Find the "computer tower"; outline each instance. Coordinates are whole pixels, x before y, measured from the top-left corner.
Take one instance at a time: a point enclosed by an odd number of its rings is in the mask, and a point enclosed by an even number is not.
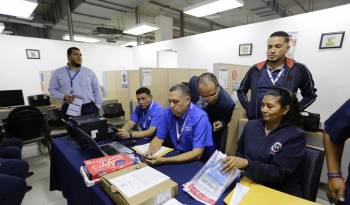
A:
[[[101,117],[93,114],[94,115],[87,115],[72,117],[70,120],[73,126],[79,128],[88,134],[93,138],[96,140],[108,139],[108,129],[107,122],[106,118]]]

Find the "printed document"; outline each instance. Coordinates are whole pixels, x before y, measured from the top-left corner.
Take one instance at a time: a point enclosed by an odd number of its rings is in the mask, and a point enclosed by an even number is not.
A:
[[[131,148],[134,149],[138,154],[143,155],[148,151],[150,144],[151,143],[146,143],[146,144],[135,146]],[[157,152],[152,155],[155,156],[163,156],[170,152],[174,150],[174,149],[162,146],[161,147]]]
[[[69,104],[66,114],[72,116],[80,116],[81,114],[81,110],[83,102],[83,100],[78,98],[75,98],[73,102]]]
[[[171,179],[169,177],[158,171],[148,166],[131,172],[126,174],[109,180],[111,184],[127,197],[129,198],[144,191],[148,189],[169,179]]]

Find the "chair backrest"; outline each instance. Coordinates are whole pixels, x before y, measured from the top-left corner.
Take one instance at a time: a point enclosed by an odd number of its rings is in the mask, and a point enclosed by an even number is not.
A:
[[[28,101],[30,106],[47,106],[51,105],[50,96],[45,94],[40,94],[42,95],[38,95],[28,96]]]
[[[123,116],[125,115],[125,111],[124,111],[121,103],[110,103],[102,106],[103,112],[104,112],[103,116],[106,118],[111,118]]]
[[[301,184],[302,192],[302,196],[303,198],[311,201],[315,201],[316,199],[318,187],[324,159],[324,150],[323,150],[319,148],[308,146],[306,146],[306,149],[303,161],[301,163],[298,168],[302,174]]]
[[[27,106],[22,106],[14,109],[9,113],[8,117],[5,121],[5,127],[6,135],[10,137],[16,137],[21,139],[24,141],[32,140],[37,138],[42,137],[46,130],[45,118],[38,108]]]
[[[46,115],[47,115],[48,122],[49,126],[54,127],[60,127],[65,126],[65,125],[61,119],[63,118],[62,108],[55,108],[54,109],[50,109],[48,110]]]

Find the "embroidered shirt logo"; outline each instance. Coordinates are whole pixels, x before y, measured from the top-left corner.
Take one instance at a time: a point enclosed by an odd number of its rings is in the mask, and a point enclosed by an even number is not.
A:
[[[282,148],[282,144],[280,142],[276,142],[271,148],[270,153],[274,155],[281,151]]]

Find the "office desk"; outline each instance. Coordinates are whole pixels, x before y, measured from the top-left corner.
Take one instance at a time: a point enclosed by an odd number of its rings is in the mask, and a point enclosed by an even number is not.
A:
[[[91,158],[89,154],[81,151],[80,148],[66,137],[60,137],[62,138],[57,138],[52,141],[51,163],[50,172],[50,190],[58,190],[62,191],[63,195],[67,200],[67,205],[113,205],[114,203],[102,189],[100,184],[87,188],[84,183],[79,171],[81,165],[83,165],[83,160]],[[189,181],[200,169],[204,165],[201,161],[189,162],[191,163],[168,165],[162,165],[153,167],[167,175],[173,180],[178,183],[178,189],[179,193],[176,197],[180,202],[192,205],[201,204],[203,203],[198,202],[193,199],[186,193],[182,190],[182,184]],[[232,189],[230,186],[222,196],[217,204],[224,204],[223,199]],[[145,140],[138,140],[139,145],[148,142]]]

